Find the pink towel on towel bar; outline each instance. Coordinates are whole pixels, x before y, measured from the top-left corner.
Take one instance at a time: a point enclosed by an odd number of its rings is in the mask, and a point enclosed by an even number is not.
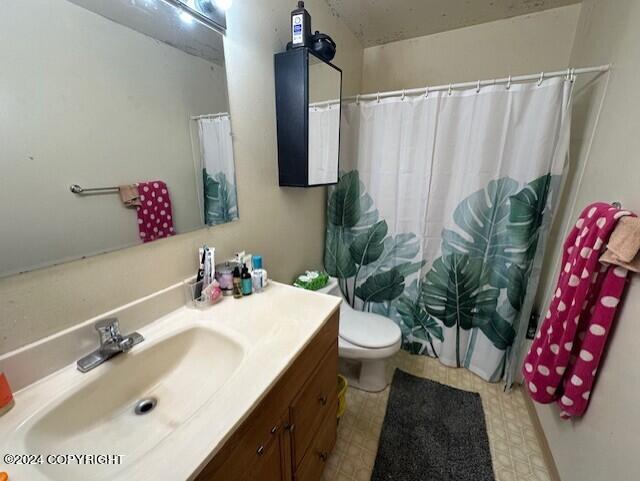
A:
[[[562,261],[563,268],[558,279],[557,288],[544,321],[524,361],[523,372],[526,386],[533,400],[542,403],[557,402],[561,409],[561,417],[566,418],[582,415],[586,411],[600,361],[616,313],[617,307],[625,288],[628,271],[623,268],[600,264],[599,259],[618,220],[632,213],[623,211],[604,203],[594,203],[584,210],[565,242]]]
[[[137,207],[137,212],[139,232],[139,236],[144,243],[174,235],[173,217],[170,198],[167,186],[164,182],[158,180],[154,181],[137,183],[140,196],[141,205]]]

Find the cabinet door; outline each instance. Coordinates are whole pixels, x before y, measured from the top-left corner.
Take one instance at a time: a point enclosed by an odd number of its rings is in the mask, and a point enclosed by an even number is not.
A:
[[[261,412],[252,416],[248,419],[249,427],[243,434],[233,441],[233,446],[227,453],[223,453],[224,458],[222,462],[215,464],[216,457],[198,476],[195,481],[290,481],[292,470],[290,453],[291,449],[290,432],[284,427],[289,425],[288,412],[286,411],[278,418],[272,418],[270,423],[267,415]],[[268,424],[271,428],[265,429]]]
[[[309,187],[319,185],[335,184],[338,180],[339,161],[342,73],[340,69],[318,57],[309,48],[295,48],[275,55],[275,72],[279,181],[280,186]]]
[[[295,473],[294,481],[319,481],[326,466],[327,460],[335,445],[337,434],[337,420],[333,414],[328,413],[310,447],[301,462]],[[337,410],[338,401],[335,399],[331,406],[332,413]]]
[[[335,422],[336,410],[333,406],[337,399],[338,349],[336,342],[328,351],[320,363],[313,376],[309,379],[295,399],[291,407],[291,421],[295,427],[293,434],[293,442],[294,464],[297,468],[311,444],[322,422],[330,414]]]
[[[251,467],[248,474],[243,481],[291,481],[292,477],[292,471],[290,449],[290,436],[288,432],[284,427],[286,419],[283,419],[280,423],[279,431],[276,436],[268,445],[258,447],[257,453],[259,457],[258,461]]]

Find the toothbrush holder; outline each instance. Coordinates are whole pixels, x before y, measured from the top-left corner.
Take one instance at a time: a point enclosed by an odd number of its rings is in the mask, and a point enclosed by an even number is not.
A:
[[[188,280],[183,282],[183,287],[185,298],[185,304],[189,307],[200,309],[204,309],[210,305],[210,303],[203,291],[203,281]]]

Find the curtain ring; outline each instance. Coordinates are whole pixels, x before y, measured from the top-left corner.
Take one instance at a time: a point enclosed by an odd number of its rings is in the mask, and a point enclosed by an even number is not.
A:
[[[425,93],[424,97],[427,98],[428,98],[429,94],[429,87],[428,85],[425,89]]]
[[[380,92],[378,92],[377,95],[377,103],[381,102],[380,101]]]
[[[575,72],[575,68],[572,68],[571,71],[570,80],[572,83],[575,82],[576,78]]]
[[[570,80],[571,70],[571,68],[568,68],[567,71],[565,78],[565,80]]]
[[[405,90],[403,89],[402,91],[401,100],[404,101],[405,97]]]
[[[477,82],[476,93],[479,93],[481,88],[481,82],[479,79]]]
[[[356,105],[359,105],[359,100],[360,94],[357,94],[356,97],[356,102],[355,100]]]
[[[544,79],[544,72],[541,72],[540,77],[538,81],[538,85],[539,87],[542,83]]]
[[[449,84],[448,91],[448,92],[449,97],[452,93],[452,84]]]
[[[512,78],[510,74],[507,81],[506,90],[509,90],[511,88]]]

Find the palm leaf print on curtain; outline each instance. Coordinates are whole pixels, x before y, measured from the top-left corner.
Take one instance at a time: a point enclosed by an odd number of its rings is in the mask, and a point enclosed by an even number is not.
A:
[[[203,168],[204,204],[204,221],[206,225],[216,225],[226,223],[238,219],[237,198],[235,186],[229,182],[224,172],[218,172],[212,176]]]
[[[415,354],[425,354],[437,357],[445,335],[445,328],[451,328],[455,337],[457,367],[467,366],[477,337],[484,336],[497,349],[504,352],[503,360],[496,368],[491,380],[499,380],[503,374],[506,356],[515,339],[518,316],[523,302],[546,209],[551,177],[548,173],[520,188],[516,181],[507,177],[492,181],[486,188],[467,197],[456,208],[453,215],[457,230],[445,229],[442,234],[442,255],[433,261],[423,277],[417,274],[427,262],[419,259],[418,237],[412,232],[389,236],[386,220],[381,220],[370,196],[366,193],[356,170],[343,174],[338,184],[330,189],[325,250],[325,268],[330,275],[337,278],[345,299],[353,306],[387,315],[399,324],[403,333],[403,348]],[[472,335],[464,358],[461,354],[461,331],[470,331]],[[416,278],[407,283],[412,274]]]
[[[365,310],[370,309],[372,305],[394,300],[405,291],[405,277],[416,272],[424,265],[424,261],[412,262],[418,253],[417,240],[414,234],[403,234],[395,237],[388,235],[388,227],[385,221],[381,220],[370,196],[365,192],[356,170],[343,175],[336,186],[330,189],[327,215],[328,219],[326,236],[324,261],[327,272],[338,279],[341,290],[347,302],[354,308],[359,301],[358,306]],[[414,250],[406,250],[412,242],[416,246]]]

